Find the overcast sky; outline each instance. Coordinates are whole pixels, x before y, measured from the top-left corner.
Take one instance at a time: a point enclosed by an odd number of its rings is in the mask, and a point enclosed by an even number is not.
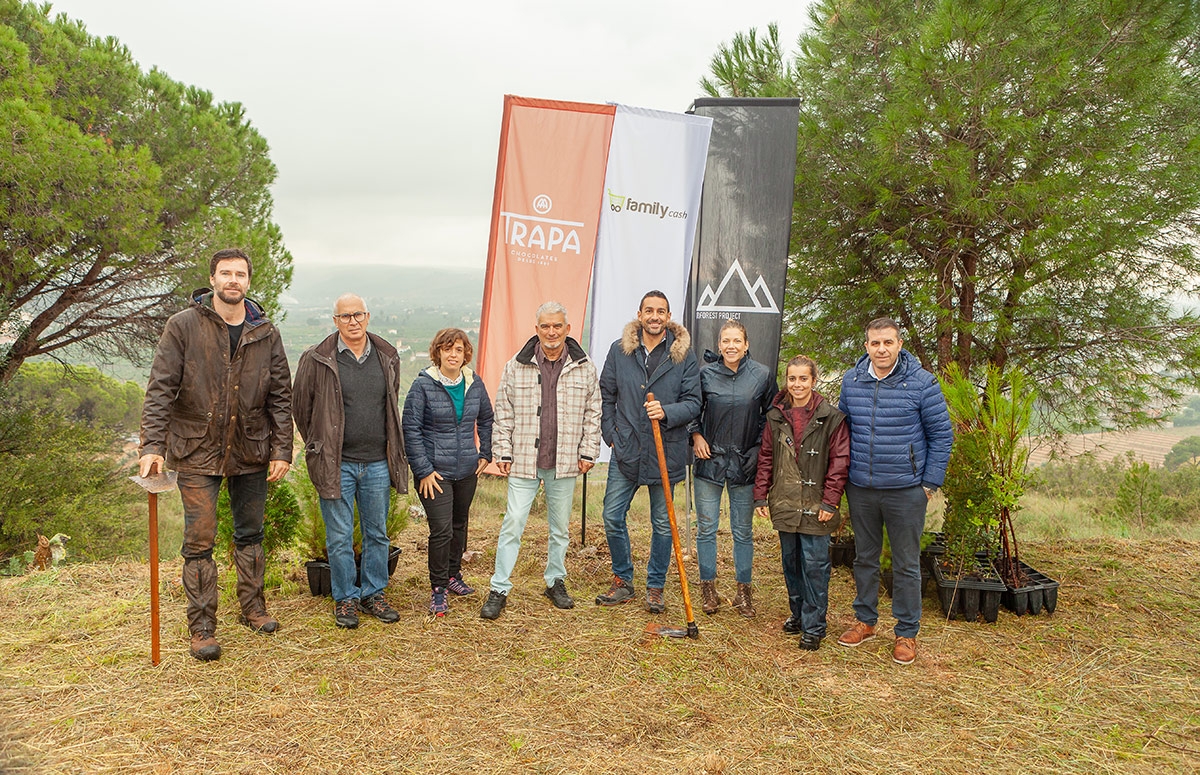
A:
[[[807,22],[807,3],[754,0],[696,0],[692,2],[656,2],[652,0],[444,2],[365,1],[343,4],[300,0],[54,0],[53,9],[83,21],[93,35],[118,37],[145,70],[156,65],[174,79],[212,91],[218,100],[242,102],[252,122],[268,140],[279,174],[274,189],[275,215],[298,267],[342,261],[483,268],[485,263],[503,95],[622,104],[683,112],[700,93],[698,84],[717,48],[737,32],[777,22],[789,55]]]

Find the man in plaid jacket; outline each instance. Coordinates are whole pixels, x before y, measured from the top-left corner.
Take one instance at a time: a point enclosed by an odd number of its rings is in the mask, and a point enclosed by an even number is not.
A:
[[[558,302],[546,302],[536,310],[536,333],[505,366],[494,400],[493,453],[499,469],[508,476],[507,505],[497,545],[495,570],[490,583],[490,594],[479,612],[482,619],[496,619],[501,615],[512,587],[510,580],[532,503],[540,483],[546,494],[549,527],[548,558],[545,573],[545,594],[558,609],[570,609],[575,605],[565,586],[569,520],[577,475],[590,471],[599,452],[601,401],[596,368],[577,341],[571,337],[566,308]]]

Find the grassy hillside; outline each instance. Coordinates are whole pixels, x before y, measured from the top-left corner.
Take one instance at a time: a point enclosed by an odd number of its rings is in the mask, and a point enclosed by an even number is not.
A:
[[[829,638],[817,653],[803,652],[778,629],[787,612],[775,536],[764,522],[756,525],[757,619],[743,620],[726,606],[711,618],[699,613],[700,641],[662,640],[644,633],[648,621],[683,622],[678,584],[668,583],[666,615],[654,617],[634,606],[599,609],[590,600],[608,585],[609,570],[599,512],[600,485],[590,482],[587,548],[579,545],[579,515],[573,520],[568,583],[578,602],[572,611],[555,611],[541,595],[547,529],[537,511],[530,521],[508,610],[496,623],[477,618],[482,595],[454,601],[451,614],[440,622],[426,616],[425,524],[414,521],[399,538],[404,552],[388,593],[403,615],[395,626],[366,620],[356,632],[335,629],[329,600],[309,597],[296,568],[268,598],[284,627],[274,636],[255,635],[236,623],[232,574],[224,569],[219,633],[227,652],[220,662],[202,665],[188,656],[177,558],[163,568],[163,662],[149,665],[147,567],[142,563],[80,564],[0,582],[0,772],[473,772],[760,773],[799,772],[1086,773],[1194,771],[1200,746],[1200,618],[1200,542],[1028,536],[1025,559],[1062,582],[1056,614],[1018,618],[1004,611],[995,625],[945,621],[933,597],[926,598],[918,661],[907,669],[890,662],[892,620],[884,600],[881,637],[855,650],[836,647]],[[503,484],[488,481],[475,502],[469,548],[483,553],[465,568],[468,580],[486,589],[503,505]],[[836,570],[831,587],[831,636],[851,621],[852,582],[845,568]],[[636,582],[643,583],[648,538],[643,494],[633,516]],[[733,592],[728,532],[721,531],[721,590]]]

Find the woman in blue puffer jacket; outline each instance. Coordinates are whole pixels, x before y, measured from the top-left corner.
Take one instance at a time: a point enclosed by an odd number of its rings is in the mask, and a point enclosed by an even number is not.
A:
[[[732,536],[737,592],[731,604],[743,616],[749,618],[756,615],[751,592],[753,549],[753,491],[760,440],[766,413],[776,392],[775,378],[766,366],[749,358],[746,330],[739,321],[726,320],[718,335],[718,354],[706,350],[706,364],[700,371],[702,406],[699,418],[690,427],[695,458],[693,487],[697,513],[697,548],[704,612],[711,615],[719,609],[720,597],[716,588],[716,537],[722,491],[727,489],[729,496],[729,523]]]
[[[433,365],[419,373],[409,389],[404,405],[402,422],[405,447],[430,529],[428,560],[431,594],[430,613],[440,617],[448,611],[447,594],[470,595],[475,591],[462,580],[461,559],[466,546],[469,512],[479,474],[490,463],[493,410],[484,384],[468,366],[474,350],[465,332],[455,327],[438,331],[431,343],[429,353]]]

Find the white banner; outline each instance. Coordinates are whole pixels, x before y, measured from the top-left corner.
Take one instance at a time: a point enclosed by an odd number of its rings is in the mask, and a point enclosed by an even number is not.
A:
[[[608,159],[595,262],[593,273],[589,353],[601,369],[612,342],[619,338],[625,325],[636,317],[641,298],[650,289],[666,293],[673,319],[682,324],[712,122],[711,118],[617,105]],[[608,459],[608,447],[602,447],[602,459]]]

